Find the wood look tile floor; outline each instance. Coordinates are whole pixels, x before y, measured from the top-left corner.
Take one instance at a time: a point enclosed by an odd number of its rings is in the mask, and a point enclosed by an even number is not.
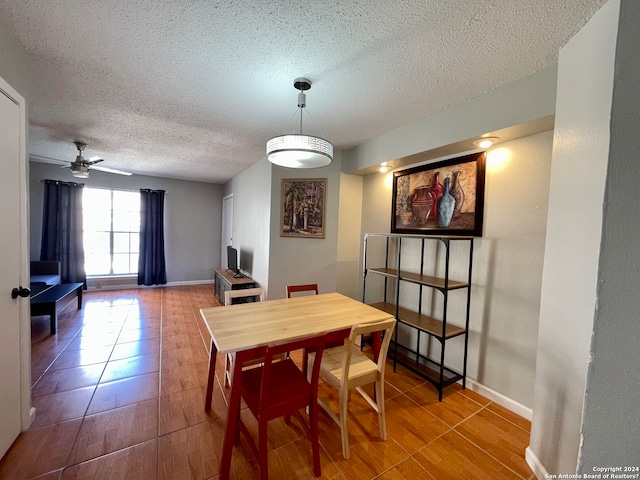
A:
[[[219,357],[212,412],[203,410],[207,374],[209,339],[198,309],[215,305],[212,285],[184,286],[85,293],[83,309],[77,310],[73,301],[60,313],[58,334],[49,336],[48,317],[32,317],[32,402],[37,414],[30,430],[23,432],[0,462],[0,479],[115,479],[218,479],[228,391],[221,386],[223,358]],[[438,479],[533,479],[523,455],[529,439],[530,422],[477,394],[458,385],[447,388],[442,402],[438,402],[436,389],[401,366],[395,372],[388,366],[385,385],[388,441],[379,440],[377,416],[358,394],[352,394],[349,409],[350,461],[342,457],[339,427],[322,411],[320,417],[322,479]],[[296,417],[288,424],[278,419],[269,425],[269,472],[271,480],[313,478],[310,440]],[[258,464],[243,436],[233,451],[231,478],[237,479],[258,479]],[[320,395],[336,408],[338,392],[321,383]],[[242,420],[254,435],[258,426],[247,409],[241,410]]]

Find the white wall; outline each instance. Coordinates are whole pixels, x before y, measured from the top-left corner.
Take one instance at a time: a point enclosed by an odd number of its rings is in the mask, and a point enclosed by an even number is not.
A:
[[[598,300],[596,294],[603,222],[603,200],[609,151],[609,123],[614,72],[618,2],[614,1],[602,8],[561,50],[559,61],[555,131],[554,136],[548,218],[540,312],[534,409],[529,455],[534,465],[539,465],[551,474],[572,474],[576,472],[589,353],[595,312]],[[611,456],[604,462],[610,466]]]
[[[362,237],[361,233],[363,177],[346,174],[340,174],[339,211],[337,247],[337,268],[336,291],[355,299],[361,300],[361,279]]]
[[[601,14],[607,16],[610,30],[615,30],[615,8],[620,4],[619,24],[617,34],[614,83],[610,127],[609,159],[606,179],[597,293],[597,305],[586,380],[585,407],[583,412],[582,439],[577,471],[582,474],[593,474],[595,466],[639,466],[640,452],[640,405],[640,324],[638,316],[640,309],[640,296],[637,289],[640,284],[640,251],[637,246],[640,233],[637,205],[637,185],[640,178],[640,146],[638,142],[638,129],[640,119],[640,2],[624,0],[614,2]],[[639,478],[640,471],[626,472]],[[614,43],[608,35],[608,44]]]
[[[310,169],[290,169],[276,166],[272,166],[271,199],[271,207],[273,214],[271,226],[271,246],[269,254],[269,299],[286,297],[286,284],[298,284],[317,283],[321,293],[337,291],[338,230],[339,220],[339,201],[341,189],[341,152],[335,151],[333,163],[325,167]],[[281,182],[283,178],[305,179],[320,178],[327,178],[326,197],[325,239],[312,238],[280,237]]]
[[[464,103],[370,140],[344,152],[344,172],[352,172],[381,163],[424,152],[505,128],[523,124],[532,120],[553,115],[555,106],[556,65],[544,70],[479,96]]]
[[[213,279],[213,269],[220,267],[220,242],[222,186],[204,183],[137,175],[123,176],[96,171],[92,171],[88,179],[75,179],[68,170],[55,165],[31,162],[30,167],[31,238],[30,253],[31,259],[38,259],[40,254],[43,199],[44,188],[41,179],[51,179],[83,183],[88,187],[100,187],[136,190],[141,188],[162,189],[166,191],[165,200],[165,249],[167,280],[170,283],[205,281]],[[133,283],[127,279],[126,284]]]
[[[484,236],[475,240],[468,368],[469,377],[528,408],[533,405],[533,395],[539,298],[541,282],[552,137],[551,131],[502,144],[489,151],[486,174]],[[390,232],[391,174],[371,174],[364,179],[362,228],[364,232]],[[467,249],[453,246],[452,277],[463,281],[466,277]],[[449,318],[456,324],[464,325],[465,295],[450,294]],[[447,357],[451,366],[462,367],[463,342],[452,340],[447,345]],[[403,247],[403,263],[420,265],[420,248],[404,242]],[[408,308],[415,308],[417,290],[408,286],[401,290],[401,302]],[[368,252],[368,266],[376,266],[376,258],[382,262],[383,248],[375,247]],[[382,281],[377,286],[371,275],[367,280],[367,301],[382,300],[370,294],[369,286],[380,291]],[[427,259],[436,259],[443,254],[436,248],[428,248]],[[423,307],[431,308],[432,296],[430,292],[423,295]],[[434,309],[440,315],[440,298],[436,297]],[[432,345],[432,354],[438,354],[437,345]]]
[[[349,152],[350,166],[343,165],[340,151],[331,166],[310,170],[292,170],[271,166],[265,158],[225,186],[225,194],[233,193],[236,204],[234,242],[261,244],[253,256],[253,271],[248,273],[263,286],[267,286],[269,299],[284,297],[286,283],[318,283],[321,291],[338,291],[361,299],[361,260],[362,236],[364,232],[388,232],[390,228],[391,198],[391,174],[367,175],[360,181],[342,172],[397,158],[407,151],[402,141],[408,130],[401,129],[374,140]],[[469,375],[483,385],[503,395],[526,416],[530,416],[533,397],[539,299],[543,258],[551,142],[552,135],[548,132],[500,144],[488,164],[485,207],[485,237],[476,241],[470,342]],[[324,240],[279,237],[281,178],[291,178],[327,178],[327,235]],[[555,73],[553,68],[490,93],[492,113],[475,118],[474,129],[483,133],[491,128],[508,126],[510,121],[530,121],[554,112],[547,107],[555,104],[555,82],[549,82]],[[475,99],[454,109],[455,115],[445,111],[437,115],[438,129],[447,143],[464,139],[445,132],[467,135],[470,131],[458,129],[458,124],[468,111],[472,117],[487,100]],[[447,346],[455,367],[461,363],[461,341]],[[238,206],[240,192],[252,199],[243,207]],[[523,97],[512,107],[516,93]],[[265,225],[265,216],[271,215],[271,225]],[[372,152],[371,158],[359,155],[364,151]],[[500,163],[500,152],[509,154]],[[418,122],[417,129],[421,131],[423,122]],[[419,143],[422,135],[414,132]],[[356,213],[361,204],[360,220]]]
[[[233,193],[234,197],[233,245],[238,249],[239,259],[239,265],[243,273],[253,278],[268,294],[269,288],[270,234],[270,223],[278,217],[277,213],[272,213],[271,206],[271,165],[265,158],[256,163],[226,184],[224,188],[224,196]]]
[[[5,27],[2,19],[0,19],[0,76],[24,97],[28,101],[28,70],[31,60],[29,55],[24,48],[16,38],[8,34],[9,29]]]

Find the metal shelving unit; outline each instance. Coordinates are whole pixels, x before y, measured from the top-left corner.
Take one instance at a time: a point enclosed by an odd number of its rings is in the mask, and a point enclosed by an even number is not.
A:
[[[405,325],[417,331],[416,347],[401,345],[398,340],[398,327],[395,332],[393,347],[390,351],[394,361],[394,371],[398,362],[432,383],[438,389],[440,401],[445,387],[461,380],[463,388],[466,387],[466,375],[473,253],[474,238],[466,236],[433,236],[366,233],[364,238],[363,281],[363,302],[366,303],[367,279],[368,275],[379,275],[384,277],[383,301],[371,303],[372,306],[395,316],[400,325]],[[453,242],[468,242],[468,276],[466,281],[454,281],[449,277],[451,254],[451,246]],[[464,355],[462,373],[445,366],[445,353],[446,341],[456,337],[463,337],[464,345]],[[449,292],[460,289],[466,289],[466,314],[463,322],[452,323],[448,317],[449,303]],[[443,303],[442,308],[442,318],[436,318],[423,313],[422,295],[424,287],[434,289],[441,293]],[[425,258],[425,243],[435,241],[444,244],[444,277],[428,275],[426,271],[435,271],[437,266],[435,261],[427,262]],[[421,255],[420,264],[409,270],[401,270],[402,250],[403,242],[421,242]],[[370,240],[377,237],[383,238],[386,243],[384,267],[369,267],[367,255]],[[399,306],[401,287],[404,282],[419,285],[419,293],[415,310]],[[422,332],[435,339],[440,343],[440,360],[427,357],[419,352]],[[395,289],[392,293],[388,282],[394,282]],[[395,260],[393,256],[391,246],[395,247]]]

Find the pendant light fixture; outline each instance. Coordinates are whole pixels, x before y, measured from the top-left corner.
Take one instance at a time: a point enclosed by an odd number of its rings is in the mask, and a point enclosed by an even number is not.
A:
[[[299,91],[298,98],[298,106],[300,118],[300,133],[275,136],[267,142],[266,149],[267,158],[272,163],[280,166],[292,168],[313,168],[322,167],[330,164],[333,158],[333,147],[331,143],[323,138],[302,134],[302,123],[303,111],[306,106],[306,96],[305,91],[311,89],[311,81],[305,78],[296,78],[293,85]]]

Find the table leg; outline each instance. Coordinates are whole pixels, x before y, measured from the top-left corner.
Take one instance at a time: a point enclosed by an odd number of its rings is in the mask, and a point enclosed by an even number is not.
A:
[[[56,334],[57,328],[57,312],[56,303],[54,302],[52,308],[50,312],[50,334],[52,335]]]
[[[232,456],[236,432],[236,428],[239,428],[238,422],[240,407],[240,396],[241,384],[242,366],[245,361],[252,356],[242,355],[247,352],[238,352],[234,365],[230,388],[230,394],[226,428],[224,435],[220,471],[221,480],[229,480]]]
[[[217,353],[217,349],[212,339],[210,350],[209,369],[208,374],[207,387],[205,401],[205,410],[207,411],[211,410],[212,397],[214,384],[215,384],[215,372]]]
[[[77,303],[77,307],[78,309],[82,309],[83,297],[83,285],[81,285],[77,290],[77,298],[78,296]]]

